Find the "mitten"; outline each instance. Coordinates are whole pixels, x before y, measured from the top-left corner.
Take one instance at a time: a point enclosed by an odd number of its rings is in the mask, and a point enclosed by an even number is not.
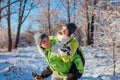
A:
[[[43,79],[42,75],[38,75],[37,73],[33,72],[32,71],[32,76],[33,76],[35,80],[44,80],[44,77]]]
[[[42,74],[41,74],[43,78],[45,78],[49,77],[52,73],[52,71],[49,66],[47,68],[43,70]]]

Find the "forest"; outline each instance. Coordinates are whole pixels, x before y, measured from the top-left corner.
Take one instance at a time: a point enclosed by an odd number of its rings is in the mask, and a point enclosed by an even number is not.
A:
[[[24,56],[27,59],[29,56],[34,62],[29,63],[29,61],[24,63],[28,63],[28,65],[27,66],[31,64],[35,64],[27,69],[29,71],[27,75],[25,76],[29,76],[31,72],[30,73],[29,69],[33,69],[37,72],[37,67],[35,62],[39,52],[37,52],[36,46],[34,38],[34,34],[37,32],[45,33],[48,35],[53,35],[55,36],[60,29],[65,23],[69,23],[71,22],[76,24],[77,25],[77,29],[74,34],[83,50],[85,54],[86,58],[86,63],[87,61],[85,68],[86,71],[84,75],[82,80],[119,80],[120,78],[120,53],[120,0],[0,0],[0,67],[0,74],[1,80],[33,80],[32,77],[28,77],[28,79],[21,78],[18,76],[22,76],[22,75],[27,72],[23,71],[23,74],[18,74],[19,72],[18,65],[22,63],[17,64],[16,63],[23,60],[23,63],[25,60],[20,56]],[[98,73],[102,69],[104,73],[104,71],[103,67],[109,67],[110,69],[106,75],[110,74],[110,79],[99,76],[103,73],[99,74],[96,72],[92,73],[89,72],[95,68],[100,67],[99,61],[99,58],[102,66],[102,68],[99,68]],[[13,77],[16,75],[12,73],[7,74],[6,71],[6,67],[7,69],[11,69],[11,65],[13,70],[16,70],[17,77]],[[39,74],[44,67],[45,67],[43,62],[42,64],[44,65],[39,65],[40,70],[38,72]],[[29,53],[34,56],[35,57],[30,57],[30,55],[26,56],[20,53]],[[8,56],[12,59],[13,63],[12,63],[7,60]],[[93,64],[91,70],[89,69],[90,65],[90,61]],[[97,62],[93,63],[92,59],[98,60]],[[32,52],[35,54],[35,50],[37,54],[35,55],[31,54]],[[15,63],[13,60],[14,58],[17,59]],[[45,62],[44,61],[40,59],[39,61]],[[20,69],[26,70],[20,67],[19,65]],[[12,66],[16,64],[17,68],[16,66]],[[2,74],[6,74],[5,76]],[[93,66],[95,64],[97,65]],[[12,77],[9,76],[12,75]],[[87,72],[88,69],[88,74]]]

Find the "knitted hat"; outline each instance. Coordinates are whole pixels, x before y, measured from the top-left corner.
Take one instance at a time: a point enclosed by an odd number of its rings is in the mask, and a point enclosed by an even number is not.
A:
[[[39,33],[39,32],[35,34],[34,37],[35,41],[37,45],[40,45],[42,39],[44,39],[44,38],[49,36],[43,33]]]
[[[77,28],[77,26],[73,23],[68,23],[64,25],[66,26],[64,27],[68,27],[67,28],[69,32],[69,35],[73,34]]]

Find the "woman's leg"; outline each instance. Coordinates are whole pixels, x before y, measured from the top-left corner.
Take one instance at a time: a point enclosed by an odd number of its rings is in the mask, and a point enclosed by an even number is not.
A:
[[[54,74],[53,72],[51,80],[66,80],[66,76],[61,76],[57,74]]]

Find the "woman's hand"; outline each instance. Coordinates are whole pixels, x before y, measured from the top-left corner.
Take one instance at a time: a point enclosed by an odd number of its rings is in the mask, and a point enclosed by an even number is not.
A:
[[[35,80],[44,80],[44,77],[43,79],[42,75],[38,75],[37,73],[33,72],[32,71],[32,76],[33,76]]]

